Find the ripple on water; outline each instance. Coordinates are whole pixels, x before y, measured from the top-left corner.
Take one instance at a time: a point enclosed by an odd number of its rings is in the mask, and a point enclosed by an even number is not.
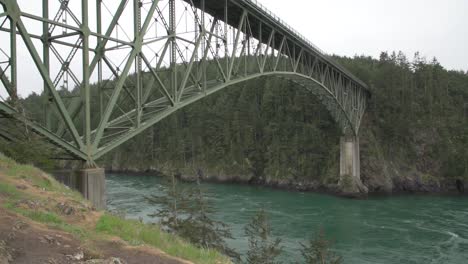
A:
[[[301,261],[298,249],[299,242],[304,242],[315,232],[323,228],[328,236],[335,240],[335,250],[343,256],[346,264],[385,264],[396,263],[411,264],[430,263],[459,264],[468,263],[468,210],[466,206],[468,198],[463,198],[428,196],[404,196],[370,199],[362,201],[349,200],[318,194],[285,192],[247,186],[202,184],[211,200],[217,208],[215,218],[223,221],[231,226],[235,238],[227,242],[242,253],[246,252],[248,244],[244,232],[244,227],[259,208],[264,208],[269,212],[274,233],[282,239],[285,250],[283,260],[289,263],[293,260]],[[148,203],[143,197],[153,194],[163,194],[164,188],[159,178],[118,175],[110,175],[106,181],[110,208],[114,210],[125,211],[130,218],[142,218],[146,221],[155,221],[147,215],[153,213],[158,207]]]

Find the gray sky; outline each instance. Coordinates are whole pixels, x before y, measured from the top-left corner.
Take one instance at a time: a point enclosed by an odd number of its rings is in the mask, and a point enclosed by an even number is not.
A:
[[[441,64],[448,69],[463,70],[468,70],[468,0],[291,0],[257,0],[314,43],[325,52],[348,56],[361,55],[370,55],[377,58],[382,51],[403,51],[411,60],[416,51],[420,51],[422,55],[430,59],[437,57]],[[20,95],[25,96],[34,91],[40,93],[42,89],[42,81],[26,51],[23,42],[18,42],[20,72],[18,84]],[[18,0],[23,11],[41,15],[41,1],[23,0]],[[80,17],[80,1],[72,0],[70,4],[76,15]],[[35,29],[37,34],[41,34],[41,24],[36,24],[32,26],[28,24],[28,31]],[[81,67],[77,58],[77,62],[70,67],[79,74]],[[8,43],[0,41],[0,48],[8,48]],[[132,12],[130,8],[125,16],[127,20],[131,18]],[[58,71],[58,66],[50,72],[53,77]],[[0,91],[0,96],[6,97],[6,93],[2,87]],[[56,10],[58,6],[58,1],[50,1],[57,6],[50,8]],[[40,51],[40,41],[35,41],[36,46]],[[160,5],[166,5],[168,0],[163,0]],[[106,0],[105,3],[110,4],[114,0]],[[89,22],[94,24],[92,15]],[[95,7],[91,4],[90,12]]]
[[[462,0],[303,0],[257,0],[313,42],[320,48],[328,53],[351,56],[361,54],[378,57],[381,51],[404,51],[411,60],[415,52],[419,51],[428,58],[437,57],[441,64],[448,69],[459,69],[468,70],[468,0]]]

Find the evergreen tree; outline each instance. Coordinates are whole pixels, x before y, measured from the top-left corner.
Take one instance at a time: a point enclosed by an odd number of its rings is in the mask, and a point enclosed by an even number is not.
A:
[[[152,129],[129,141],[99,161],[102,168],[117,164],[120,168],[157,169],[166,174],[175,168],[183,175],[192,176],[199,167],[205,175],[244,181],[251,179],[253,183],[276,182],[317,182],[319,187],[329,187],[338,182],[338,162],[340,129],[314,94],[285,79],[268,77],[232,86],[184,108],[160,122]],[[462,136],[468,123],[468,76],[465,72],[444,69],[437,60],[428,60],[418,53],[410,59],[401,52],[383,52],[377,60],[369,56],[333,57],[341,64],[368,84],[372,94],[360,131],[375,136],[375,149],[379,149],[382,158],[394,163],[396,167],[414,169],[414,175],[431,175],[442,183],[455,179],[468,180],[468,162],[454,162],[468,160],[467,147]],[[34,94],[19,100],[28,118],[44,123],[44,102],[48,101],[44,94]],[[363,183],[374,182],[372,177],[383,173],[373,171],[376,166],[370,162],[362,162]],[[362,159],[370,156],[368,137],[362,137]],[[217,65],[208,65],[210,78],[216,78]],[[15,152],[16,144],[4,144],[0,150]],[[78,131],[82,131],[82,115],[78,115],[74,121]],[[60,94],[72,97],[80,92],[76,89],[72,91],[60,90]],[[93,127],[99,125],[99,115],[92,115]],[[96,99],[92,105],[92,112],[100,112]],[[60,125],[54,117],[51,127],[56,131]],[[167,82],[171,76],[161,73],[162,80]],[[110,80],[105,87],[115,85],[115,80]],[[97,96],[98,90],[92,85],[93,96]],[[65,134],[65,139],[70,140],[70,135]],[[149,73],[144,80],[152,78]]]
[[[214,213],[214,208],[211,203],[205,196],[203,191],[199,183],[193,188],[187,188],[181,187],[176,178],[173,175],[164,195],[158,196],[154,195],[147,198],[150,202],[161,207],[156,213],[149,216],[159,218],[160,225],[168,231],[176,234],[201,248],[206,248],[215,249],[235,259],[239,259],[239,254],[226,245],[225,239],[233,239],[232,235],[228,226],[222,222],[212,219],[211,215]]]
[[[338,264],[342,263],[342,258],[334,254],[330,249],[332,243],[326,239],[323,229],[318,234],[314,239],[309,240],[307,244],[301,244],[302,248],[301,253],[304,259],[304,264]]]
[[[160,224],[166,231],[178,234],[183,232],[185,218],[184,213],[188,210],[190,202],[190,195],[187,188],[184,188],[179,185],[175,175],[172,175],[170,180],[167,184],[166,192],[162,195],[159,196],[155,195],[146,198],[151,203],[161,207],[153,214],[149,215],[149,216],[158,218]]]
[[[260,210],[252,219],[250,223],[245,227],[245,232],[248,238],[249,248],[247,253],[246,260],[248,264],[276,264],[281,262],[276,260],[282,251],[282,247],[280,245],[282,239],[272,237],[272,232],[267,213],[263,210]]]
[[[228,225],[220,221],[214,220],[211,215],[213,215],[215,210],[211,202],[205,196],[199,181],[197,181],[197,185],[191,190],[191,201],[190,206],[188,206],[185,212],[188,217],[183,222],[183,228],[180,228],[179,235],[187,239],[192,243],[201,247],[215,249],[223,253],[236,260],[240,259],[240,255],[234,250],[227,246],[225,240],[228,239],[234,239]]]

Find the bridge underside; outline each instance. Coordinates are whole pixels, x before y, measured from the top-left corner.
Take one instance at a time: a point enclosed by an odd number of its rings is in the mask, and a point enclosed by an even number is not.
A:
[[[109,128],[114,130],[114,132],[121,132],[116,137],[107,137],[102,140],[102,145],[95,154],[94,158],[98,159],[121,144],[139,134],[175,112],[210,95],[220,91],[224,89],[228,89],[242,83],[251,81],[260,78],[281,78],[291,81],[291,85],[296,85],[311,92],[318,97],[331,114],[334,119],[339,123],[344,133],[354,135],[354,131],[350,124],[351,121],[346,114],[346,108],[337,102],[332,93],[320,83],[314,79],[299,73],[282,71],[274,72],[255,73],[245,76],[240,76],[228,82],[218,82],[212,79],[211,85],[206,87],[205,91],[201,92],[195,87],[188,87],[178,104],[174,106],[165,98],[160,98],[153,101],[149,102],[142,107],[142,117],[140,127],[132,127],[131,124],[137,114],[136,110],[129,111],[124,115],[117,118],[109,122]],[[97,131],[93,131],[92,133],[93,137]]]
[[[87,166],[94,167],[96,160],[176,111],[214,93],[257,78],[284,78],[314,93],[328,109],[347,137],[357,138],[361,121],[370,95],[365,84],[358,79],[272,13],[248,0],[171,0],[167,1],[113,0],[41,0],[42,10],[31,10],[29,0],[0,0],[0,114],[20,120],[48,140],[76,158],[87,162]],[[39,107],[30,108],[17,98],[33,91],[44,97]],[[352,164],[353,168],[343,165],[342,174],[352,174],[358,177],[356,160],[349,163],[346,155],[342,164]],[[38,83],[30,80],[40,80],[40,89],[33,89]],[[352,147],[353,151],[344,153],[358,153],[358,148]],[[0,135],[9,136],[7,132]]]

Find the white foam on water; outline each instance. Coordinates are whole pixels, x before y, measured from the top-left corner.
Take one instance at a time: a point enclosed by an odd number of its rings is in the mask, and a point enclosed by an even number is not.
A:
[[[447,231],[445,232],[455,238],[459,238],[459,235],[456,234],[449,231]]]

